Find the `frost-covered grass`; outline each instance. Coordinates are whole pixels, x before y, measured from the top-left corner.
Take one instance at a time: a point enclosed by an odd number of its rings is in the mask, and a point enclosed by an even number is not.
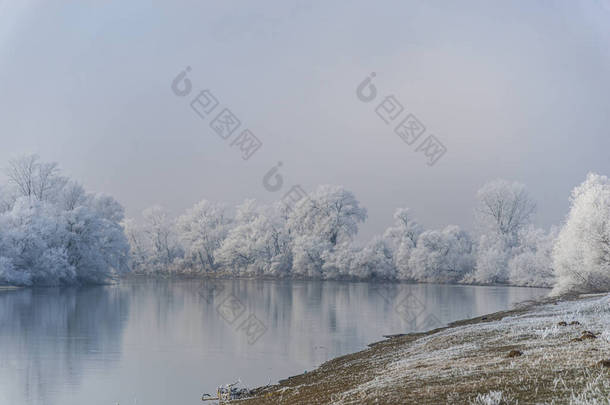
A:
[[[609,403],[610,389],[610,380],[608,377],[608,373],[600,372],[596,373],[591,373],[588,377],[584,388],[579,393],[572,393],[570,399],[570,404],[577,405],[596,405],[607,404]]]
[[[490,391],[489,393],[483,394],[478,394],[476,398],[470,403],[473,405],[501,405],[503,398],[503,393],[500,391]]]
[[[257,399],[256,403],[330,403],[334,404],[387,403],[523,404],[536,403],[561,404],[610,404],[610,369],[597,364],[604,359],[610,359],[610,295],[597,295],[570,301],[560,301],[502,315],[491,315],[486,322],[466,322],[428,334],[405,336],[377,344],[368,350],[331,361],[312,373],[282,382],[282,398],[273,396],[274,387],[266,391],[267,396]],[[592,332],[597,338],[578,340],[584,331]],[[510,350],[521,351],[521,356],[507,357]]]

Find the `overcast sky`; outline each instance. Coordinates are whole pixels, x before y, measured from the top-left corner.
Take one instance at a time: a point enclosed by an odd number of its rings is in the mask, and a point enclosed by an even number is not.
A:
[[[529,187],[539,206],[536,222],[545,227],[561,221],[567,211],[569,191],[591,170],[610,175],[610,0],[571,1],[257,1],[130,1],[50,2],[46,1],[0,0],[0,164],[20,154],[38,153],[45,160],[59,162],[65,173],[83,183],[88,190],[109,193],[123,203],[131,217],[157,202],[177,214],[202,198],[234,204],[249,196],[267,202],[278,200],[295,183],[309,191],[319,184],[341,184],[353,191],[370,214],[361,234],[363,238],[384,231],[397,207],[409,206],[427,228],[455,224],[471,228],[475,191],[485,182],[499,177],[521,181]],[[264,144],[247,162],[238,151],[209,127],[188,105],[195,94],[207,88],[218,98],[221,108],[229,108]],[[411,113],[448,148],[446,154],[431,168],[423,154],[401,140],[374,111],[378,103],[391,94]],[[173,94],[170,83],[188,65],[194,93],[184,98]],[[278,192],[267,191],[262,184],[263,175],[281,160],[284,185]],[[373,71],[378,98],[367,104],[356,98],[356,87]]]

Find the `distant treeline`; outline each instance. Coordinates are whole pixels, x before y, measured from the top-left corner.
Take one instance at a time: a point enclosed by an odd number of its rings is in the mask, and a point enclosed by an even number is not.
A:
[[[123,219],[123,208],[111,197],[86,193],[81,185],[62,177],[55,163],[41,163],[36,155],[11,161],[6,171],[9,183],[0,190],[0,283],[27,285],[101,282],[130,270],[138,274],[159,275],[227,275],[261,277],[301,277],[325,279],[375,279],[446,283],[505,284],[525,286],[555,287],[557,292],[573,289],[585,291],[610,291],[610,179],[591,173],[583,184],[573,190],[571,210],[562,228],[547,231],[534,227],[531,222],[536,206],[523,184],[502,180],[491,181],[478,190],[475,210],[476,234],[471,234],[453,225],[437,230],[426,230],[414,219],[408,208],[397,209],[394,216],[395,222],[383,233],[362,246],[355,245],[353,239],[368,213],[351,192],[340,186],[321,186],[291,207],[280,203],[265,205],[249,199],[232,210],[224,204],[203,200],[176,219],[159,206],[144,210],[142,223]]]

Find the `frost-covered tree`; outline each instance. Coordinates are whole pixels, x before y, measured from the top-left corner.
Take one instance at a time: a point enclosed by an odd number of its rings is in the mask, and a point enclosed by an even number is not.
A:
[[[107,196],[83,194],[68,207],[60,197],[65,192],[62,188],[51,193],[49,188],[32,180],[32,194],[23,193],[0,214],[0,283],[24,285],[40,284],[51,285],[82,283],[101,283],[127,270],[127,263],[129,248],[120,223],[124,210],[115,200]],[[64,181],[64,187],[68,187]]]
[[[362,279],[367,279],[371,278],[378,279],[392,279],[396,277],[396,269],[394,265],[392,252],[385,238],[377,236],[361,249],[356,252],[350,252],[350,256],[354,257],[354,261],[351,264],[351,269],[350,274],[355,277]]]
[[[286,223],[287,218],[283,210],[283,204],[279,203],[272,206],[266,206],[261,210],[261,214],[254,223],[254,231],[255,235],[259,235],[259,251],[263,253],[260,256],[264,273],[273,276],[284,276],[289,274],[292,268],[292,238],[288,231]]]
[[[494,234],[506,240],[509,245],[513,245],[516,242],[519,231],[524,227],[530,224],[536,206],[523,184],[516,182],[510,182],[502,179],[498,179],[485,184],[477,193],[477,198],[478,202],[476,212],[477,225],[482,232],[489,235]]]
[[[312,267],[310,274],[316,274],[315,271],[319,271],[323,279],[339,279],[343,278],[358,279],[392,279],[396,277],[396,272],[393,262],[392,253],[385,239],[376,235],[372,240],[367,243],[364,247],[355,246],[352,242],[344,242],[331,248],[327,245],[318,245],[319,251],[317,255],[311,255],[309,262],[311,266],[316,264],[319,257],[321,260],[321,268]],[[298,260],[301,253],[297,253],[295,261]],[[302,252],[303,250],[297,247],[297,252]],[[311,251],[312,246],[308,245]]]
[[[6,257],[0,256],[0,283],[19,285],[32,285],[32,278],[30,272],[20,271],[16,270],[14,265],[12,259]]]
[[[400,208],[395,211],[394,216],[395,223],[385,231],[384,238],[389,244],[390,242],[392,248],[397,248],[400,243],[405,239],[409,241],[412,246],[416,246],[418,238],[423,231],[423,229],[419,223],[415,220],[411,213],[409,208]]]
[[[67,260],[74,269],[77,280],[84,282],[102,283],[113,272],[121,274],[128,271],[129,246],[123,228],[120,224],[123,219],[123,208],[117,201],[107,195],[96,195],[88,197],[86,204],[62,213],[66,231],[65,237]]]
[[[260,212],[255,200],[248,199],[236,208],[236,216],[232,228],[215,253],[217,260],[221,263],[224,268],[229,270],[236,274],[244,274],[248,272],[259,273],[255,268],[260,252],[257,245],[257,240],[255,236],[255,222],[259,219]]]
[[[509,260],[518,252],[519,234],[524,228],[530,224],[536,206],[523,184],[499,179],[486,184],[477,192],[477,204],[475,216],[479,233],[479,242],[477,248],[475,272],[469,277],[470,281],[486,284],[497,283],[509,283]]]
[[[289,236],[285,226],[285,220],[278,206],[271,207],[267,206],[258,206],[254,200],[247,200],[238,207],[236,217],[233,226],[217,251],[218,260],[226,267],[237,274],[282,276],[289,274],[292,264],[292,255]]]
[[[306,198],[302,199],[288,216],[287,223],[287,228],[292,241],[292,252],[294,256],[293,267],[293,273],[310,277],[323,277],[324,257],[330,258],[335,250],[345,248],[358,232],[358,225],[366,219],[366,209],[361,206],[353,194],[340,186],[325,185],[319,187]]]
[[[132,219],[121,221],[130,249],[129,265],[135,273],[144,274],[159,274],[164,275],[178,272],[183,270],[184,250],[179,240],[176,222],[165,208],[157,205],[144,210],[142,214],[143,221],[139,223]]]
[[[177,234],[175,221],[171,218],[169,212],[164,208],[157,205],[144,210],[142,214],[144,222],[142,227],[142,231],[146,239],[147,249],[149,253],[148,267],[147,272],[157,271],[166,272],[175,271],[175,267],[177,263],[183,256],[183,250],[179,242]]]
[[[82,185],[74,181],[68,181],[59,194],[58,200],[58,204],[60,208],[66,211],[70,211],[75,209],[77,207],[83,205],[87,202],[88,197],[86,192]]]
[[[130,248],[129,261],[129,268],[135,273],[143,274],[153,270],[150,263],[151,259],[150,246],[147,236],[144,232],[141,225],[137,224],[134,219],[126,219],[121,223]]]
[[[414,280],[421,282],[450,283],[456,283],[462,280],[466,274],[474,268],[473,243],[468,233],[455,226],[449,226],[442,230],[433,230],[424,232],[420,235],[416,246],[412,251],[409,262],[409,266],[412,270],[412,276]]]
[[[512,248],[509,248],[503,239],[499,238],[495,235],[482,235],[479,240],[476,250],[476,257],[475,270],[473,274],[466,277],[465,281],[469,283],[494,284],[503,284],[508,283],[508,263],[512,255]]]
[[[561,293],[568,291],[593,292],[604,291],[610,291],[610,179],[606,176],[590,173],[584,182],[573,190],[571,196],[571,208],[564,226],[560,232],[553,250],[553,265],[558,280],[554,292]]]
[[[343,242],[333,247],[327,242],[323,242],[315,238],[304,238],[295,243],[295,269],[299,272],[310,277],[320,277],[326,279],[357,278],[366,278],[370,274],[365,266],[359,266],[357,256],[362,252],[350,242]],[[307,268],[307,274],[303,271]]]
[[[292,250],[293,258],[292,274],[299,276],[303,276],[313,278],[323,278],[323,267],[325,263],[324,259],[332,259],[326,274],[332,274],[332,279],[344,272],[343,265],[332,270],[331,266],[336,263],[341,263],[343,257],[334,258],[333,246],[326,240],[315,235],[305,234],[294,238]],[[340,244],[338,252],[345,253],[344,244]]]
[[[358,225],[366,220],[367,214],[366,209],[360,206],[359,202],[351,192],[340,186],[323,185],[319,187],[306,198],[302,199],[295,207],[287,219],[290,230],[300,235],[316,235],[334,246],[342,242],[349,241],[358,231]]]
[[[41,201],[46,201],[53,200],[63,188],[68,179],[60,175],[58,163],[49,163],[41,162],[39,156],[35,155],[30,155],[11,160],[5,171],[10,183],[14,186],[19,195],[28,198],[33,197]]]
[[[413,278],[411,270],[409,266],[409,262],[412,250],[417,246],[417,242],[423,229],[412,216],[408,208],[399,208],[394,215],[394,224],[386,230],[383,237],[392,253],[393,261],[394,266],[397,272],[397,277],[406,280],[412,280]]]
[[[124,209],[120,203],[110,196],[102,193],[90,194],[85,198],[86,203],[80,204],[88,207],[97,213],[101,217],[109,221],[116,223],[120,223],[124,218]]]
[[[531,226],[524,229],[520,232],[518,246],[513,249],[512,256],[508,262],[508,282],[512,285],[538,287],[551,287],[555,284],[555,279],[552,267],[552,250],[558,233],[553,229],[549,232]]]
[[[226,237],[231,223],[231,219],[228,215],[226,206],[218,203],[212,203],[206,200],[202,200],[184,214],[178,218],[177,225],[180,239],[185,250],[185,257],[188,266],[204,271],[213,271],[217,269],[218,265],[215,258],[215,251],[219,248]]]
[[[9,271],[1,282],[11,284],[68,284],[76,281],[76,274],[74,266],[69,263],[65,238],[66,232],[60,213],[50,204],[25,197],[20,197],[15,203],[11,211],[5,213],[0,216],[0,251],[5,263],[10,263]]]
[[[0,184],[0,214],[11,210],[13,207],[18,197],[18,196],[13,187],[8,187],[10,186]]]

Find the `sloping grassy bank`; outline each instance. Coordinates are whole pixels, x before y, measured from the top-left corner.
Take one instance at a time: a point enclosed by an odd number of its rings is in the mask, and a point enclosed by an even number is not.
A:
[[[372,345],[366,350],[331,360],[312,372],[286,379],[276,385],[255,390],[255,397],[239,401],[240,404],[511,404],[555,403],[592,404],[609,404],[610,390],[610,295],[596,295],[543,300],[543,302],[525,304],[516,309],[454,323],[448,327],[420,334],[401,335]]]

